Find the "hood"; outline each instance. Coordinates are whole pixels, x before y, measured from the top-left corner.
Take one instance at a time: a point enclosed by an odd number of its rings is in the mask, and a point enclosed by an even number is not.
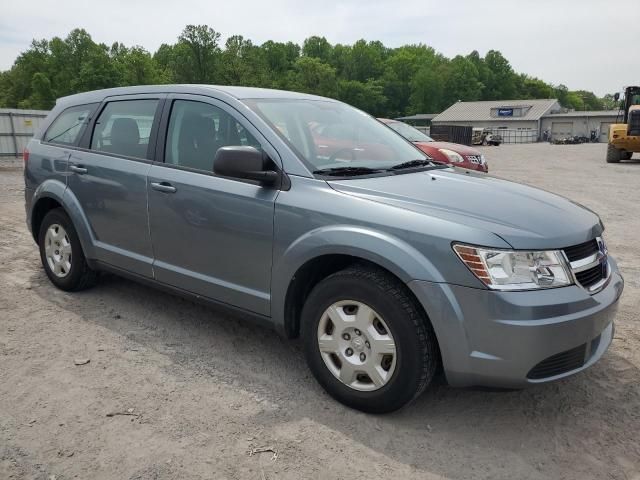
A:
[[[465,155],[481,155],[481,152],[474,148],[464,145],[455,143],[434,141],[435,142],[414,142],[419,148],[422,147],[441,149],[448,149],[460,154]]]
[[[583,243],[601,234],[603,228],[599,218],[594,212],[563,197],[538,189],[484,175],[469,173],[458,173],[451,170],[432,170],[423,172],[377,177],[333,181],[329,181],[330,186],[339,192],[394,206],[444,220],[494,233],[499,236],[516,249],[557,249]],[[451,240],[473,243],[473,239],[452,239]]]

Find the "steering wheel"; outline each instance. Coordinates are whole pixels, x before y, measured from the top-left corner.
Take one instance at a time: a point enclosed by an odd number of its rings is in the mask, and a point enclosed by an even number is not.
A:
[[[335,152],[329,157],[328,162],[331,163],[335,161],[339,154],[343,152],[347,151],[351,153],[351,160],[353,161],[356,159],[355,150],[354,148],[345,147],[340,149]]]

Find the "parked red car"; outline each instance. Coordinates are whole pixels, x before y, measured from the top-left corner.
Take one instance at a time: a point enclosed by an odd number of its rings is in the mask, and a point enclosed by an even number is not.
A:
[[[380,118],[378,120],[384,123],[397,132],[402,136],[413,143],[421,150],[428,155],[434,160],[454,165],[459,167],[482,172],[488,172],[488,165],[482,153],[474,148],[464,145],[446,142],[438,142],[415,128],[405,123],[395,120]]]

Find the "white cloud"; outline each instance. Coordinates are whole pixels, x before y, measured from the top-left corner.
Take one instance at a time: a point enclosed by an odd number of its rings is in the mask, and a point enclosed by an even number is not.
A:
[[[203,0],[111,0],[107,2],[32,0],[28,2],[14,2],[3,7],[0,19],[0,70],[9,68],[19,53],[27,48],[33,38],[64,36],[75,27],[85,28],[97,41],[109,44],[119,41],[129,45],[141,45],[153,52],[162,43],[173,43],[185,25],[206,23],[225,37],[239,33],[257,43],[272,40],[301,42],[310,35],[323,35],[331,42],[351,43],[359,39],[380,40],[387,46],[398,46],[408,43],[426,43],[449,57],[475,50],[483,54],[490,49],[498,49],[509,59],[516,71],[531,74],[553,84],[564,83],[571,89],[593,90],[599,95],[618,90],[624,85],[640,83],[640,63],[635,60],[639,37],[634,27],[640,19],[637,0],[612,0],[605,2],[590,0],[451,0],[447,2],[431,0],[382,1],[364,0],[326,0],[315,2],[284,0],[207,1]]]

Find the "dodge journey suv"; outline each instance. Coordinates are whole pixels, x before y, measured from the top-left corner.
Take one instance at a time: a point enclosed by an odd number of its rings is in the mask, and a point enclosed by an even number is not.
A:
[[[623,289],[623,280],[603,241],[603,225],[595,212],[551,193],[490,177],[461,173],[434,161],[407,140],[362,111],[331,99],[289,92],[251,88],[186,85],[131,87],[90,92],[61,98],[25,152],[26,220],[39,249],[44,270],[55,287],[72,292],[91,286],[100,270],[115,273],[190,297],[227,306],[249,314],[288,337],[301,337],[310,370],[329,394],[349,406],[369,412],[387,412],[402,407],[426,389],[439,369],[450,385],[515,388],[559,379],[583,370],[601,358],[613,339],[615,307]]]

